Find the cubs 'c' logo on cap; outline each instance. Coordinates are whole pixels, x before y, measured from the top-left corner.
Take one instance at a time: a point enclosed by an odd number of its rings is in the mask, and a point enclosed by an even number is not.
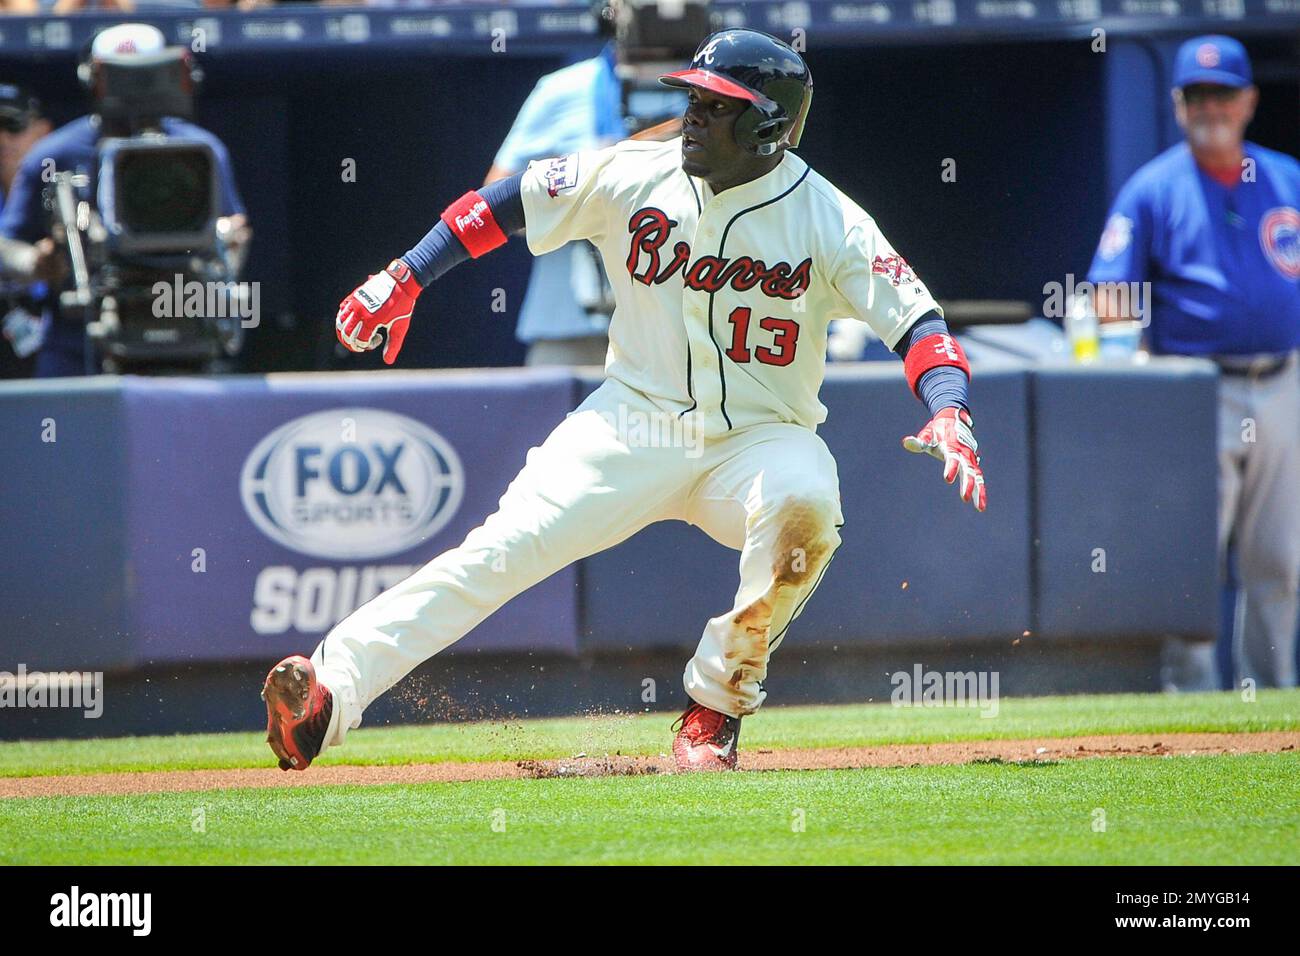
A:
[[[1220,53],[1216,45],[1212,43],[1204,43],[1197,48],[1195,55],[1197,64],[1203,68],[1211,69],[1218,66],[1220,62]]]
[[[1300,212],[1291,207],[1277,207],[1265,213],[1260,222],[1259,239],[1261,247],[1269,261],[1280,274],[1291,280],[1300,279]]]

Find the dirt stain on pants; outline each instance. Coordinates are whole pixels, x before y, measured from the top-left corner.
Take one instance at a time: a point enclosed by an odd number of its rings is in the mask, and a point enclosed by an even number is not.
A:
[[[762,681],[766,675],[766,666],[771,650],[769,640],[774,620],[780,617],[782,629],[799,603],[816,580],[839,541],[833,520],[826,507],[810,500],[793,498],[786,501],[771,520],[778,529],[776,543],[772,550],[771,582],[764,592],[732,616],[730,630],[725,640],[724,662],[729,670],[728,685],[735,690],[746,681]]]

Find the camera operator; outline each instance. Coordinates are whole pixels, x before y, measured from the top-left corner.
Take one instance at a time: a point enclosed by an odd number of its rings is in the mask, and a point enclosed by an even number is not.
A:
[[[151,25],[127,23],[107,28],[96,35],[78,69],[79,78],[92,94],[96,112],[66,124],[33,145],[22,161],[0,218],[0,238],[32,245],[35,253],[17,258],[0,250],[11,275],[14,261],[26,261],[31,277],[67,274],[66,250],[51,240],[51,219],[44,195],[54,173],[73,172],[84,178],[77,195],[96,209],[101,141],[110,138],[128,138],[157,134],[205,144],[212,152],[217,169],[220,217],[216,228],[235,273],[241,264],[251,232],[224,145],[211,133],[176,116],[139,116],[103,115],[106,92],[102,72],[107,66],[155,56],[167,52],[163,33]],[[85,316],[60,304],[56,295],[44,314],[44,337],[36,360],[36,377],[75,376],[99,371],[97,357],[87,354]]]
[[[0,83],[0,208],[4,206],[3,197],[8,195],[17,172],[20,161],[32,145],[53,130],[50,121],[42,115],[41,105],[37,97],[23,87],[14,84]]]
[[[0,309],[3,342],[0,342],[0,379],[28,377],[34,372],[34,352],[40,340],[40,303],[49,293],[44,281],[30,282],[39,248],[23,243],[0,240]],[[20,161],[32,145],[51,131],[51,123],[42,115],[39,100],[22,86],[0,82],[0,210],[16,175]],[[47,276],[39,275],[33,278],[44,280]]]

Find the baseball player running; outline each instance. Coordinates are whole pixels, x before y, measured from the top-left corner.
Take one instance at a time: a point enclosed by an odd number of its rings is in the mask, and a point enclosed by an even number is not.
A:
[[[688,68],[660,80],[689,94],[681,136],[666,143],[633,141],[530,164],[524,172],[461,196],[419,244],[345,298],[336,319],[338,339],[353,352],[383,347],[387,364],[398,356],[420,291],[458,263],[487,254],[522,229],[535,256],[582,238],[599,248],[616,296],[604,383],[531,451],[494,512],[463,541],[340,622],[308,658],[290,656],[271,669],[262,691],[268,713],[268,741],[282,769],[305,769],[324,747],[340,745],[370,704],[423,661],[452,644],[512,597],[578,559],[608,549],[655,521],[686,520],[740,553],[740,586],[731,605],[707,622],[683,678],[690,704],[675,725],[674,758],[681,770],[735,768],[740,721],[762,705],[769,659],[815,589],[840,542],[841,513],[836,462],[815,429],[827,413],[819,400],[829,319],[856,316],[903,357],[908,384],[930,410],[931,420],[902,445],[944,461],[944,478],[981,512],[987,503],[967,399],[969,367],[930,293],[863,210],[795,155],[813,94],[810,70],[787,44],[754,30],[728,30],[706,38]]]

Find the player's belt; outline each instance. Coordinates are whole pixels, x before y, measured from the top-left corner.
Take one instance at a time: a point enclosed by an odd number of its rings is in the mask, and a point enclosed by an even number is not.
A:
[[[1279,355],[1263,355],[1250,358],[1246,357],[1216,357],[1215,360],[1224,376],[1260,379],[1271,377],[1286,369],[1294,359],[1297,353],[1293,351]]]

